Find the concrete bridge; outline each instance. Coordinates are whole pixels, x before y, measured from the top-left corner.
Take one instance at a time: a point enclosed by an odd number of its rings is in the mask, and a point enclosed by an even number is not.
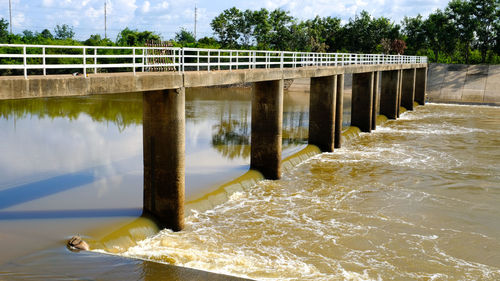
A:
[[[415,102],[424,105],[427,73],[427,59],[423,57],[331,53],[327,54],[266,51],[217,50],[180,48],[129,48],[61,46],[0,45],[0,70],[7,70],[19,76],[0,76],[0,99],[7,99],[133,92],[143,92],[144,211],[158,220],[161,226],[178,231],[184,227],[185,121],[185,88],[244,83],[253,83],[252,97],[251,152],[250,168],[259,171],[268,179],[279,179],[281,175],[281,158],[283,103],[283,79],[310,78],[310,102],[309,143],[318,146],[322,151],[329,152],[341,146],[344,75],[349,73],[353,74],[351,125],[367,133],[376,128],[376,105],[380,103],[380,113],[393,120],[399,117],[401,105],[411,111]],[[80,70],[78,75],[49,75],[52,69],[62,69],[71,72]],[[2,59],[17,60],[18,64],[2,64]],[[55,59],[71,60],[72,64],[67,64]],[[123,72],[109,73],[102,72],[111,69]]]

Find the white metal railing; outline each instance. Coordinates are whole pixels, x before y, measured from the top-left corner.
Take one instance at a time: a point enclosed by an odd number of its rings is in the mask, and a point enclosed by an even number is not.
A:
[[[84,46],[36,45],[0,44],[0,70],[10,70],[10,72],[4,71],[3,75],[19,75],[21,70],[26,78],[30,75],[47,75],[50,70],[59,69],[67,70],[67,73],[83,74],[86,78],[88,73],[111,72],[130,72],[167,71],[202,71],[247,69],[292,68],[312,66],[334,66],[357,65],[427,63],[427,57],[415,56],[373,54],[327,53],[293,52],[248,50],[238,50],[162,47],[118,47]]]

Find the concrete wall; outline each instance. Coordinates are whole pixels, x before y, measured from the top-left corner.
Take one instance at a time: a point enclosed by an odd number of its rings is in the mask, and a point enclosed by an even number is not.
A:
[[[483,104],[493,104],[500,105],[500,65],[459,65],[437,64],[430,64],[428,72],[427,93],[427,101],[434,102],[472,103]]]

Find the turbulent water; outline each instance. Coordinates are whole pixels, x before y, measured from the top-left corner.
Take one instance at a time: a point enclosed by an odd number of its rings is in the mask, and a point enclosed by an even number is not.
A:
[[[317,155],[283,175],[283,179],[276,181],[262,181],[248,190],[234,193],[228,202],[204,212],[195,212],[188,219],[185,231],[175,233],[165,230],[129,249],[124,255],[257,279],[298,280],[377,280],[381,279],[412,280],[500,280],[500,108],[496,107],[429,104],[414,111],[405,113],[396,121],[389,121],[370,134],[364,134],[335,152]]]

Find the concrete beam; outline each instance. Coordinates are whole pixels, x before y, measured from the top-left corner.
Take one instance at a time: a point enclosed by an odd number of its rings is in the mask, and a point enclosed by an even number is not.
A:
[[[381,86],[380,99],[380,114],[384,115],[389,119],[397,119],[398,104],[399,74],[399,70],[392,70],[390,71],[383,71],[382,74]]]
[[[159,222],[160,226],[177,231],[183,230],[184,224],[185,165],[185,90],[183,89],[143,92],[143,131],[144,175],[144,213],[151,215]]]
[[[334,148],[335,115],[336,105],[337,76],[327,76],[325,77],[317,77],[311,78],[310,90],[309,121],[309,143],[318,146],[323,152],[332,152]]]
[[[335,131],[334,136],[335,140],[334,145],[335,148],[340,148],[341,146],[341,140],[343,125],[343,105],[344,83],[344,74],[340,74],[338,75],[337,76],[337,85],[336,98],[335,121]]]
[[[415,88],[415,101],[421,105],[425,105],[425,98],[427,83],[427,68],[418,68],[416,69]]]
[[[321,77],[347,73],[356,73],[426,67],[426,64],[394,64],[386,65],[362,65],[330,66],[316,66],[279,69],[281,68],[266,69],[210,71],[172,72],[138,72],[134,75],[133,73],[105,73],[91,74],[87,77],[67,75],[29,76],[27,80],[22,76],[0,76],[0,99],[14,99],[40,97],[70,96],[135,92],[175,89],[183,87],[200,87],[287,79]]]
[[[377,117],[378,111],[377,113],[377,108],[379,96],[379,89],[380,71],[374,72],[373,92],[372,97],[373,95],[372,104],[372,117],[371,130],[375,130],[376,129]]]
[[[415,98],[415,89],[416,73],[416,69],[406,69],[401,71],[403,71],[402,85],[401,98],[401,105],[408,110],[413,110],[413,105]]]
[[[251,151],[250,168],[261,172],[266,179],[279,179],[281,176],[281,169],[280,165],[281,161],[282,139],[283,101],[283,80],[276,80],[274,81],[257,82],[253,84],[252,93],[252,109],[251,132]]]
[[[374,74],[372,71],[367,73],[357,73],[353,74],[352,89],[352,102],[351,121],[351,125],[359,128],[363,132],[371,132],[372,117]]]

